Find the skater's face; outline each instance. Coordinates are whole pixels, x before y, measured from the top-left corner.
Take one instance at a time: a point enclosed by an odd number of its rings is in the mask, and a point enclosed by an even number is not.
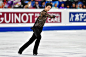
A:
[[[51,6],[47,6],[47,8],[45,5],[45,10],[48,11],[51,9]]]

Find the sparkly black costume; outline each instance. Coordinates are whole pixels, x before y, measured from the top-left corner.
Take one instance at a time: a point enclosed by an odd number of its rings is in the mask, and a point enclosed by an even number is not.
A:
[[[52,16],[48,14],[44,9],[41,13],[40,11],[40,15],[37,19],[33,27],[30,28],[34,31],[32,32],[34,32],[32,36],[29,40],[30,41],[28,41],[19,49],[18,53],[20,53],[21,54],[25,48],[26,48],[35,40],[36,40],[35,43],[33,51],[33,54],[37,54],[38,47],[41,39],[41,33],[44,25],[48,16],[50,18],[55,18],[54,14],[53,16]]]

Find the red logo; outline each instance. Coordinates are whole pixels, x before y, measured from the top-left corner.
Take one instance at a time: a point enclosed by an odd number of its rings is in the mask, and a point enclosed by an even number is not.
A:
[[[35,22],[38,17],[40,12],[0,12],[0,24],[6,23],[10,24],[9,23],[13,24],[11,23],[35,23]],[[61,23],[61,12],[49,12],[50,15],[55,15],[57,17],[50,19],[51,18],[47,18],[46,23]]]

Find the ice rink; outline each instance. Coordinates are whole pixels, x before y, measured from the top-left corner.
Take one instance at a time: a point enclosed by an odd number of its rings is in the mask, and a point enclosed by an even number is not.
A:
[[[66,30],[67,31],[62,30],[64,31],[44,31],[41,33],[42,37],[38,51],[38,55],[36,56],[35,57],[86,57],[86,30],[68,30],[70,31]],[[30,31],[26,32],[0,32],[0,57],[34,57],[33,55],[32,52],[33,54],[32,50],[33,52],[34,43],[32,44],[26,49],[24,51],[22,54],[23,55],[20,55],[17,53],[19,49],[19,47],[21,47],[25,42],[26,44],[26,40],[27,42],[32,35],[33,33],[32,31],[28,32]]]

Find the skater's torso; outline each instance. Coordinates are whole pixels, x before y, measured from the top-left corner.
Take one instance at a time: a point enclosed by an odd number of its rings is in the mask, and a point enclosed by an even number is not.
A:
[[[41,13],[40,11],[40,14],[35,23],[34,26],[43,27],[45,22],[47,18],[45,14],[46,14],[46,11],[44,9]]]
[[[47,17],[52,18],[54,17],[50,15],[46,12],[48,11],[42,10],[44,11],[41,11],[39,16],[34,24],[34,25],[31,29],[33,30],[34,27],[44,28],[43,27],[46,21]]]
[[[46,21],[47,17],[53,18],[51,17],[53,16],[51,16],[46,12],[48,11],[42,10],[44,11],[40,12],[40,14],[35,23],[34,26],[43,27]]]

